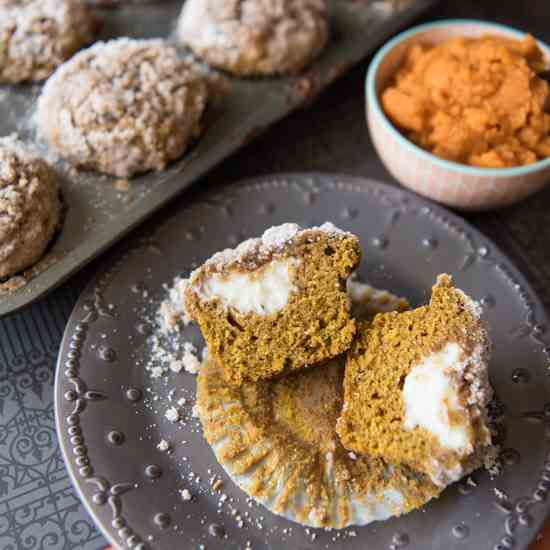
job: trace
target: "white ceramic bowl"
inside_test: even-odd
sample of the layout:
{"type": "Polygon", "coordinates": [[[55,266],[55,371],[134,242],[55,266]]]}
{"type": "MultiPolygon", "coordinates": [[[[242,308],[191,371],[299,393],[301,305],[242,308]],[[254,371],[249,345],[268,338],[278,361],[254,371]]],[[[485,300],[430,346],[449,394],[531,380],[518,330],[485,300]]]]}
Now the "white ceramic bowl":
{"type": "MultiPolygon", "coordinates": [[[[479,168],[444,160],[418,147],[400,133],[384,114],[379,102],[379,95],[399,66],[409,48],[419,42],[436,44],[456,36],[477,36],[490,34],[521,38],[526,34],[504,25],[474,20],[444,20],[418,26],[400,34],[391,40],[377,53],[369,67],[366,80],[367,118],[370,135],[376,149],[387,169],[400,183],[424,196],[458,209],[476,211],[502,207],[519,201],[534,193],[550,182],[550,158],[525,166],[502,169],[479,168]]],[[[539,45],[550,64],[550,47],[539,41],[539,45]]]]}

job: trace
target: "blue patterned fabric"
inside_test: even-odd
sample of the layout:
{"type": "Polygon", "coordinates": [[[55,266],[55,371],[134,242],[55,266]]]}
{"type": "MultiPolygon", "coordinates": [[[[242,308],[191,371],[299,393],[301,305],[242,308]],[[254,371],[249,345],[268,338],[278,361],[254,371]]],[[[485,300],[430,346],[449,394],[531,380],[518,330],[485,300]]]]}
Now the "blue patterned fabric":
{"type": "Polygon", "coordinates": [[[62,459],[56,436],[53,397],[56,358],[64,327],[78,293],[78,285],[73,283],[18,314],[0,321],[0,550],[70,550],[74,549],[95,550],[105,547],[107,543],[98,531],[74,492],[62,459]]]}

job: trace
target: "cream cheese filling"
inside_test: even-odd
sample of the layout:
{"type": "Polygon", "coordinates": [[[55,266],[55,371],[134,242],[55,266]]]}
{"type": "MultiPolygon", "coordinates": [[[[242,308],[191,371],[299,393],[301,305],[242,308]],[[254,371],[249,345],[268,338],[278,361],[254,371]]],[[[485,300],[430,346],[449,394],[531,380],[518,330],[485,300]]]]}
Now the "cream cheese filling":
{"type": "Polygon", "coordinates": [[[248,272],[237,272],[226,274],[214,274],[202,283],[199,291],[201,296],[207,300],[218,299],[227,307],[233,308],[243,314],[253,313],[260,315],[269,315],[280,311],[287,305],[290,296],[296,289],[294,283],[295,269],[299,262],[297,258],[286,258],[279,260],[274,260],[268,264],[254,271],[248,272]]]}
{"type": "Polygon", "coordinates": [[[404,426],[408,431],[420,426],[434,436],[442,447],[462,454],[472,452],[473,446],[471,439],[471,433],[464,410],[459,398],[459,386],[453,373],[462,362],[462,349],[455,343],[449,343],[442,350],[427,357],[412,369],[405,379],[403,390],[403,397],[405,408],[404,426]]]}

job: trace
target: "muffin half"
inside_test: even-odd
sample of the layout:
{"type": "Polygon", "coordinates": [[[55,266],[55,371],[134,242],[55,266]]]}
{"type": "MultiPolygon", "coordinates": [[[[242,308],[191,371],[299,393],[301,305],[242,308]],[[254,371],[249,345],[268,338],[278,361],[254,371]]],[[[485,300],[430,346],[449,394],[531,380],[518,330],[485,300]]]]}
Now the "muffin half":
{"type": "Polygon", "coordinates": [[[360,453],[365,453],[392,463],[401,463],[426,474],[439,486],[445,486],[480,466],[492,447],[486,407],[493,394],[488,379],[489,338],[481,321],[478,309],[472,300],[454,286],[449,275],[440,275],[433,289],[430,305],[410,311],[378,314],[371,323],[361,323],[355,343],[347,356],[344,386],[345,390],[344,407],[336,427],[345,448],[360,453]]]}
{"type": "Polygon", "coordinates": [[[247,240],[234,249],[229,249],[215,255],[191,275],[186,294],[187,309],[192,317],[198,322],[212,358],[223,370],[225,378],[234,384],[268,378],[320,363],[341,354],[349,348],[355,334],[355,322],[350,315],[350,302],[346,287],[348,278],[358,265],[361,257],[358,238],[328,223],[319,227],[304,229],[295,224],[285,224],[267,230],[261,238],[247,240]]]}

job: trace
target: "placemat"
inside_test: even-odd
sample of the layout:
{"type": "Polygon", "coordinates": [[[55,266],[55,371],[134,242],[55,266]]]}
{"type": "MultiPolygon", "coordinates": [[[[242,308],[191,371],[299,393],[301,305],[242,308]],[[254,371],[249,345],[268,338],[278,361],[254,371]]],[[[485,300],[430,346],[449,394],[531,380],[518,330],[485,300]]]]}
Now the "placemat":
{"type": "Polygon", "coordinates": [[[53,400],[53,387],[56,357],[66,322],[83,284],[82,279],[73,281],[19,314],[0,321],[0,550],[35,550],[39,549],[58,550],[97,550],[105,547],[107,543],[95,526],[75,494],[63,462],[56,435],[53,400]]]}

